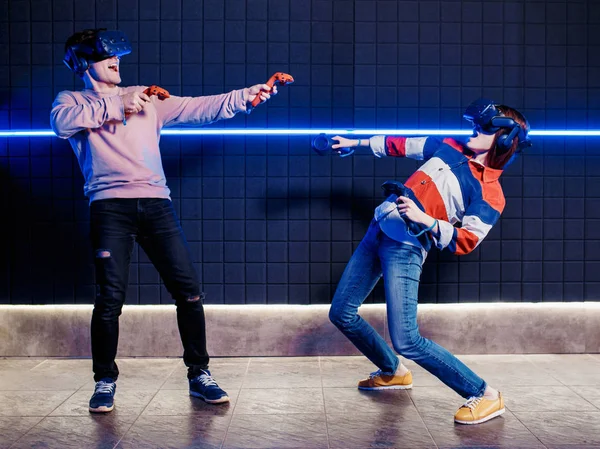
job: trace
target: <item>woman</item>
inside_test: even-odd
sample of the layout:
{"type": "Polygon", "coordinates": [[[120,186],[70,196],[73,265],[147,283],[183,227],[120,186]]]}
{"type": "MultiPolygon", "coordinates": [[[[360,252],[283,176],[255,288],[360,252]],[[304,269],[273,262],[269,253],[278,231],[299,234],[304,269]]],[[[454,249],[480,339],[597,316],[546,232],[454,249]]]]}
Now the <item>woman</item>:
{"type": "Polygon", "coordinates": [[[502,414],[505,410],[502,396],[447,350],[420,335],[417,324],[418,287],[423,263],[429,247],[446,248],[457,255],[468,254],[476,248],[497,221],[506,204],[498,178],[517,152],[530,145],[527,135],[530,126],[524,116],[514,109],[482,99],[471,104],[463,116],[473,124],[474,133],[465,144],[449,138],[376,136],[369,139],[352,140],[336,136],[338,143],[332,146],[333,150],[359,146],[369,146],[376,157],[391,156],[421,159],[426,161],[405,183],[404,192],[391,193],[375,211],[374,218],[365,236],[346,267],[334,296],[329,315],[330,319],[379,370],[358,383],[359,390],[412,389],[412,375],[378,333],[358,315],[358,309],[378,281],[383,276],[390,336],[396,352],[422,366],[467,400],[455,415],[455,421],[462,424],[479,424],[502,414]]]}

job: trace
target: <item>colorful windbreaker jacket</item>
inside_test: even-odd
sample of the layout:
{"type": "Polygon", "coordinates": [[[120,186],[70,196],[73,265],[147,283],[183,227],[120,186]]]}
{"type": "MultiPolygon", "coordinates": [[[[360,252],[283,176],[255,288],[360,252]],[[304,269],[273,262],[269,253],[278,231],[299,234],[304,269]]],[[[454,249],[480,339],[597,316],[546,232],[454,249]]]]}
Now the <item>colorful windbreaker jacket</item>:
{"type": "Polygon", "coordinates": [[[505,206],[505,198],[499,180],[502,170],[486,167],[465,153],[463,145],[451,138],[374,136],[370,140],[370,145],[375,157],[393,156],[409,158],[426,161],[405,183],[413,192],[417,200],[417,205],[429,215],[437,219],[439,223],[439,235],[432,235],[434,243],[440,250],[446,248],[457,256],[471,253],[487,235],[492,227],[498,220],[505,206]]]}

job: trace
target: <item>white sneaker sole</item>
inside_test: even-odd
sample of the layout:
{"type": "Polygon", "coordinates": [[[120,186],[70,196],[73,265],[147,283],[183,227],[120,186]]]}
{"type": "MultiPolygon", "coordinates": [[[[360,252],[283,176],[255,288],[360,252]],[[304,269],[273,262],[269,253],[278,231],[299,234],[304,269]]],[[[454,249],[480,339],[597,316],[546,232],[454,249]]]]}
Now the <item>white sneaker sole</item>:
{"type": "Polygon", "coordinates": [[[503,408],[491,414],[486,417],[476,421],[464,421],[456,419],[455,418],[455,422],[461,424],[470,425],[479,424],[490,420],[505,413],[505,408],[503,408]]]}
{"type": "Polygon", "coordinates": [[[410,384],[406,385],[396,385],[392,386],[370,387],[364,387],[358,386],[358,389],[361,390],[373,391],[380,390],[403,390],[412,389],[413,385],[414,384],[410,384]]]}
{"type": "Polygon", "coordinates": [[[89,408],[89,412],[94,413],[106,413],[111,412],[114,408],[114,404],[110,407],[102,406],[95,408],[89,408]]]}
{"type": "Polygon", "coordinates": [[[230,402],[230,398],[228,396],[224,396],[218,399],[214,400],[210,400],[206,398],[201,394],[190,390],[189,393],[191,396],[199,398],[210,404],[219,404],[226,403],[230,402]]]}

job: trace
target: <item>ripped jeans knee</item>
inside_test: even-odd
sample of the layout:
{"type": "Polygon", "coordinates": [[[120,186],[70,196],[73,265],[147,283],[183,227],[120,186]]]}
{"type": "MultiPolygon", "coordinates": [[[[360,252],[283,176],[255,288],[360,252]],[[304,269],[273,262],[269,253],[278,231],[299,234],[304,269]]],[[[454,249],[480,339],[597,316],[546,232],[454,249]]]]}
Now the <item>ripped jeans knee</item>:
{"type": "Polygon", "coordinates": [[[108,249],[97,249],[95,253],[95,257],[99,259],[106,259],[111,258],[111,251],[108,249]]]}
{"type": "Polygon", "coordinates": [[[186,295],[178,296],[175,300],[177,306],[189,307],[193,307],[198,305],[202,306],[205,298],[205,293],[201,292],[200,294],[194,295],[186,295]]]}

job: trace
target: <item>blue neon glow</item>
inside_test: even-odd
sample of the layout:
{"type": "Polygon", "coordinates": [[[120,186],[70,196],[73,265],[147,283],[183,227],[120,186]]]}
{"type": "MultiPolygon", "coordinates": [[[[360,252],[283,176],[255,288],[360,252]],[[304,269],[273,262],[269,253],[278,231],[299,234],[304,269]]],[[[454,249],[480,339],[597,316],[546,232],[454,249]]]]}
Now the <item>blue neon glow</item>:
{"type": "MultiPolygon", "coordinates": [[[[268,129],[264,128],[260,129],[206,128],[189,128],[185,129],[162,129],[161,135],[169,136],[212,135],[226,136],[231,135],[240,135],[244,136],[261,135],[316,135],[322,133],[330,135],[442,135],[448,136],[453,135],[469,135],[473,132],[468,129],[450,129],[446,130],[434,129],[268,129]]],[[[588,137],[595,137],[600,136],[600,130],[532,130],[528,135],[535,136],[548,136],[569,137],[573,136],[588,137]]],[[[0,130],[0,137],[55,137],[54,131],[49,130],[0,130]]]]}

